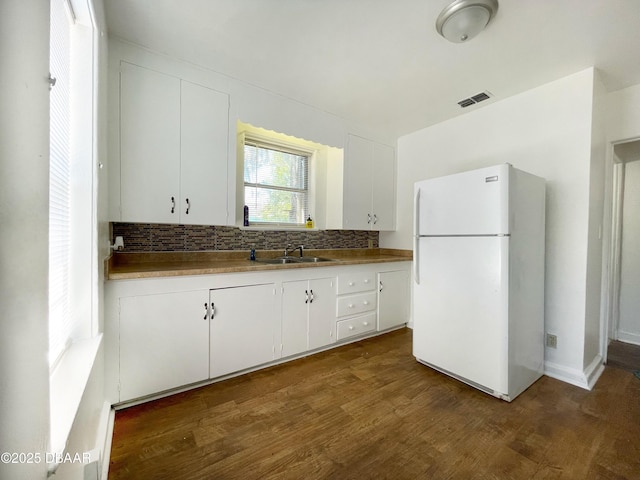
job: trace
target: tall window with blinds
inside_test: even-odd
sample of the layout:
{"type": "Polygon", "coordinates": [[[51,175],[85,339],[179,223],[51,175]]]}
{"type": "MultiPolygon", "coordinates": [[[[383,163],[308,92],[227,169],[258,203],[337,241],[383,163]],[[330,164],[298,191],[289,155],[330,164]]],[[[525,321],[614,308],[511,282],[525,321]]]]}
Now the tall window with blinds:
{"type": "Polygon", "coordinates": [[[71,235],[70,176],[70,117],[71,113],[70,86],[71,51],[70,46],[72,19],[68,4],[65,0],[51,0],[50,43],[50,74],[52,78],[50,96],[50,159],[49,202],[49,361],[52,369],[68,345],[73,327],[69,296],[71,235]]]}
{"type": "Polygon", "coordinates": [[[245,204],[249,209],[249,222],[254,225],[277,226],[303,226],[309,213],[309,169],[310,153],[296,150],[281,146],[252,140],[247,137],[244,144],[244,192],[245,204]]]}

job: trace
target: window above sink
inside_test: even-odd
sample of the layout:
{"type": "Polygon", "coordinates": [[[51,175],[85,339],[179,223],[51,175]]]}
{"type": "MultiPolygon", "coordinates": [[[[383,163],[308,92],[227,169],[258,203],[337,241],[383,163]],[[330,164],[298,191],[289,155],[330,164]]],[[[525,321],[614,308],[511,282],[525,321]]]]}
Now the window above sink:
{"type": "Polygon", "coordinates": [[[322,144],[269,130],[238,121],[236,196],[236,225],[243,229],[270,230],[309,230],[306,225],[307,218],[312,217],[314,230],[326,228],[328,189],[336,182],[328,177],[328,164],[337,161],[342,162],[343,149],[322,144]],[[248,225],[244,225],[245,205],[248,209],[248,225]]]}

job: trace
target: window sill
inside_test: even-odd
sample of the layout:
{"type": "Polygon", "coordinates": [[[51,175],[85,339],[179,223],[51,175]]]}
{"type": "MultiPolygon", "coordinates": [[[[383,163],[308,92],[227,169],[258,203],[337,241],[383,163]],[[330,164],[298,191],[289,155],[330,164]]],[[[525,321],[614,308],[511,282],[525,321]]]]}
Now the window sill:
{"type": "MultiPolygon", "coordinates": [[[[50,377],[51,452],[57,454],[63,453],[92,370],[102,341],[102,333],[99,336],[74,343],[66,351],[50,377]]],[[[49,467],[53,470],[58,466],[54,465],[49,467]]]]}

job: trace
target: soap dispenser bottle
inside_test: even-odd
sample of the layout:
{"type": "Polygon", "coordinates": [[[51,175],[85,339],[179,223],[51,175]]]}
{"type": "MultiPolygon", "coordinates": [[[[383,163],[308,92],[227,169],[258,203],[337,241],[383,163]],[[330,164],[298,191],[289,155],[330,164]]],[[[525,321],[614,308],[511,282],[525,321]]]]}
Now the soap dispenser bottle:
{"type": "Polygon", "coordinates": [[[306,228],[310,228],[309,229],[313,228],[313,221],[310,215],[309,215],[306,221],[306,228]]]}

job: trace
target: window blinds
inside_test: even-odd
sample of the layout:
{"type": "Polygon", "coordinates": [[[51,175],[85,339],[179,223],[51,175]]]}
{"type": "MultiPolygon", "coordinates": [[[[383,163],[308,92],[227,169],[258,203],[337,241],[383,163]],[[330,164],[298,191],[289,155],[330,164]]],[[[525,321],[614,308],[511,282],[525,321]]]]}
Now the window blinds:
{"type": "Polygon", "coordinates": [[[50,45],[50,72],[55,81],[50,93],[50,149],[49,212],[49,361],[52,369],[68,345],[73,328],[69,298],[71,233],[70,228],[70,68],[71,64],[70,39],[71,17],[65,0],[51,0],[50,45]]]}
{"type": "Polygon", "coordinates": [[[245,203],[249,208],[249,220],[251,224],[288,225],[300,226],[304,224],[309,213],[309,192],[308,188],[309,180],[309,154],[280,146],[254,141],[247,139],[244,146],[244,181],[245,203]]]}

